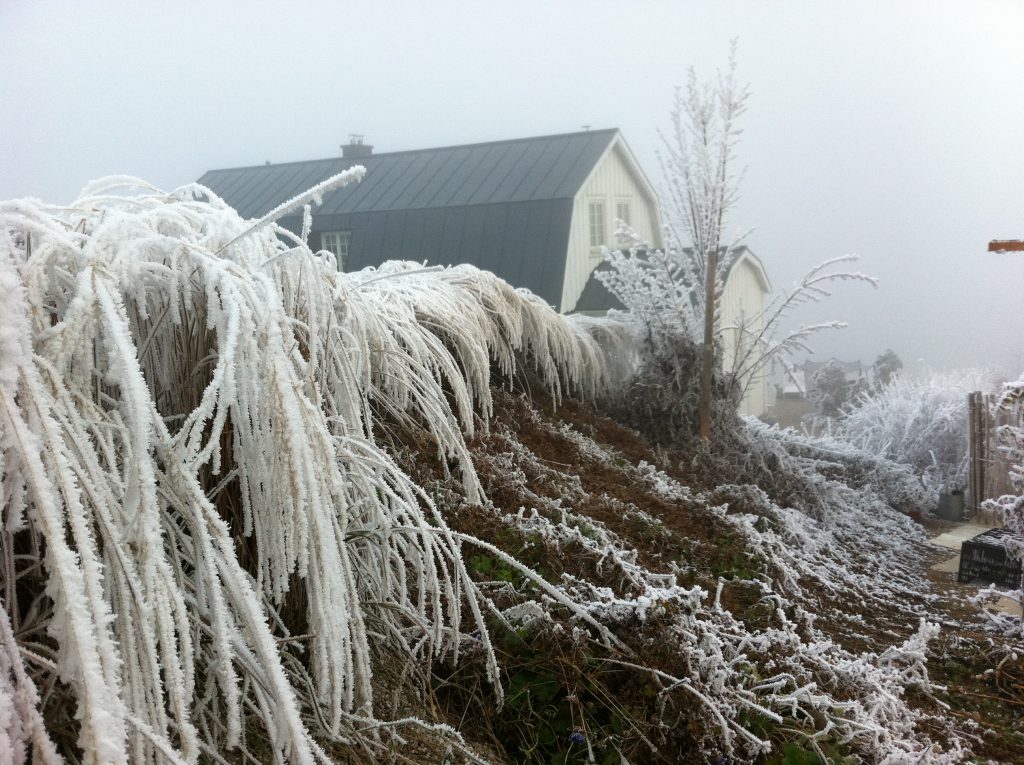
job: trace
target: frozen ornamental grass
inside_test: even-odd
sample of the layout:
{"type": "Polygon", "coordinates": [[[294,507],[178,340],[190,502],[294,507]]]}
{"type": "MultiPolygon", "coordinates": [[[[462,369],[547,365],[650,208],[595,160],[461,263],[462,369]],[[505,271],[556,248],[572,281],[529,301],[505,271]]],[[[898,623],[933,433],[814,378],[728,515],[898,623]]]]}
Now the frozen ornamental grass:
{"type": "Polygon", "coordinates": [[[318,742],[344,742],[374,719],[372,645],[420,662],[458,655],[464,632],[479,632],[492,682],[498,671],[482,616],[483,598],[466,571],[461,545],[429,499],[373,440],[374,411],[383,410],[426,428],[470,500],[480,492],[464,438],[490,410],[490,364],[509,374],[526,358],[551,390],[593,394],[608,383],[603,351],[584,326],[562,318],[536,298],[470,266],[433,271],[398,262],[355,274],[340,274],[334,260],[273,222],[282,213],[308,205],[329,189],[360,179],[363,169],[354,167],[256,221],[245,221],[206,188],[191,184],[167,194],[134,179],[113,178],[91,184],[71,207],[55,208],[31,199],[0,203],[0,468],[3,512],[0,539],[0,761],[60,762],[54,741],[77,746],[85,763],[192,762],[246,749],[254,726],[274,762],[330,761],[318,742]],[[46,727],[61,708],[75,710],[58,735],[46,727]]]}

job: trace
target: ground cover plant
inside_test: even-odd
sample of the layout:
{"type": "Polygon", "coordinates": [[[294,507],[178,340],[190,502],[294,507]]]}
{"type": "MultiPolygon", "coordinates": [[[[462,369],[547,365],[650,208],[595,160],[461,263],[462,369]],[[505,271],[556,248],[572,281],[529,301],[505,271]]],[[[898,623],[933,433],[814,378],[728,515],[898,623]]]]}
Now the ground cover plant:
{"type": "Polygon", "coordinates": [[[458,711],[477,703],[468,719],[481,720],[505,742],[528,742],[509,757],[515,762],[601,762],[780,761],[786,756],[814,761],[958,761],[958,738],[943,715],[920,711],[909,699],[916,693],[932,696],[925,668],[926,646],[939,627],[925,624],[931,597],[915,569],[928,554],[922,532],[891,504],[922,497],[911,471],[836,443],[821,443],[763,428],[752,437],[785,463],[779,472],[814,476],[801,504],[781,506],[752,484],[683,485],[674,477],[687,462],[679,453],[664,452],[659,467],[641,458],[653,455],[642,436],[567,404],[540,413],[523,397],[499,397],[495,426],[472,444],[479,471],[494,512],[464,504],[451,512],[451,524],[496,541],[507,554],[518,556],[598,613],[622,644],[602,647],[586,639],[509,570],[487,555],[471,560],[481,580],[515,622],[498,646],[516,701],[500,711],[487,704],[469,664],[453,676],[443,674],[439,696],[458,711]],[[543,727],[542,740],[521,735],[543,727]]]}

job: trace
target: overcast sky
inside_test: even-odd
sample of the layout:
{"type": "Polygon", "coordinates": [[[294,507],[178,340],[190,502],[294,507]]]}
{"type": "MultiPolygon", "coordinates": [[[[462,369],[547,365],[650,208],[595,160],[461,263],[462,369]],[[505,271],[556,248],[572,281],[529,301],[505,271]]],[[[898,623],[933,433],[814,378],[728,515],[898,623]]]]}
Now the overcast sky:
{"type": "Polygon", "coordinates": [[[666,126],[673,88],[692,65],[704,79],[726,63],[730,38],[739,38],[739,75],[753,89],[738,155],[747,172],[729,232],[754,229],[745,242],[761,257],[775,286],[784,289],[824,258],[854,252],[862,257],[858,268],[882,278],[880,290],[849,284],[826,308],[801,315],[803,320],[845,319],[851,327],[816,345],[820,354],[869,361],[890,346],[910,365],[920,360],[936,368],[990,364],[1014,373],[1024,370],[1024,255],[988,255],[986,245],[991,238],[1024,238],[1024,3],[1020,2],[556,2],[245,2],[64,2],[0,0],[0,199],[28,196],[65,204],[90,180],[108,174],[136,174],[165,189],[197,179],[206,169],[333,156],[349,133],[363,133],[379,152],[618,126],[653,182],[658,180],[657,129],[666,126]]]}

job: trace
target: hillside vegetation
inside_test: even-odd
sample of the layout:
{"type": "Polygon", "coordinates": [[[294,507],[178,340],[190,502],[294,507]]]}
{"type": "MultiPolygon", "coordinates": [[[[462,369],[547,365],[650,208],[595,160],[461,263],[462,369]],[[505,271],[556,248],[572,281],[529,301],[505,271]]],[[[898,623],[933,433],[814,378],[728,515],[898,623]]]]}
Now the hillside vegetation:
{"type": "Polygon", "coordinates": [[[643,396],[643,381],[629,378],[633,339],[624,324],[561,317],[533,296],[469,266],[433,270],[403,262],[349,275],[272,220],[354,176],[347,172],[254,224],[194,184],[167,194],[130,179],[99,181],[68,209],[26,200],[0,203],[0,472],[3,501],[0,558],[0,760],[14,762],[687,762],[956,762],[985,741],[955,725],[928,678],[928,645],[938,633],[929,585],[918,573],[928,556],[922,531],[904,515],[927,500],[912,470],[855,449],[735,421],[709,456],[675,443],[659,449],[579,401],[616,411],[643,396]]]}

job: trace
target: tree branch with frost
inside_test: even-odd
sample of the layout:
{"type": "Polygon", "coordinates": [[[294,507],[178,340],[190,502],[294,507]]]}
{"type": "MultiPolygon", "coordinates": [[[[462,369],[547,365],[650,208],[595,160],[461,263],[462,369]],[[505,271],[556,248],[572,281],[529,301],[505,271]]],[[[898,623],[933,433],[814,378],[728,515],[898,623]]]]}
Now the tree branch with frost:
{"type": "MultiPolygon", "coordinates": [[[[736,203],[740,179],[730,171],[741,132],[736,123],[746,110],[749,88],[736,81],[736,41],[732,43],[727,71],[718,75],[717,85],[698,83],[694,69],[689,69],[686,87],[676,89],[670,115],[670,132],[659,132],[662,145],[658,160],[662,170],[666,217],[665,232],[666,246],[658,251],[633,246],[629,251],[611,250],[604,254],[611,269],[596,272],[596,276],[623,304],[652,336],[681,334],[699,343],[704,325],[706,266],[710,253],[719,253],[726,216],[736,203]]],[[[713,275],[718,293],[724,273],[720,266],[713,275]]],[[[632,230],[620,225],[619,230],[629,239],[632,230]]]]}
{"type": "MultiPolygon", "coordinates": [[[[746,111],[750,93],[749,86],[736,81],[737,41],[732,40],[726,71],[718,73],[716,86],[698,83],[694,68],[689,69],[685,88],[676,90],[670,117],[670,134],[660,134],[663,150],[659,157],[664,183],[663,195],[666,199],[666,226],[670,241],[669,249],[675,251],[686,276],[694,286],[697,316],[703,316],[705,274],[709,253],[718,253],[722,245],[722,234],[727,216],[739,198],[738,190],[744,172],[734,175],[731,170],[742,131],[737,123],[746,111]],[[692,252],[686,252],[685,243],[692,247],[692,252]]],[[[715,278],[720,282],[723,274],[720,268],[715,278]]]]}
{"type": "Polygon", "coordinates": [[[771,364],[779,364],[789,373],[792,369],[791,359],[798,353],[811,351],[808,344],[812,337],[826,330],[845,328],[846,324],[837,320],[801,326],[776,340],[776,335],[784,321],[790,318],[794,310],[805,305],[821,302],[831,296],[835,284],[851,282],[865,283],[877,289],[879,279],[860,272],[828,270],[839,264],[854,262],[858,259],[856,255],[846,255],[827,260],[811,269],[792,290],[777,296],[750,324],[736,327],[739,337],[737,344],[738,355],[731,374],[732,386],[743,396],[751,382],[771,364]],[[759,326],[755,331],[750,331],[750,325],[759,326]]]}

